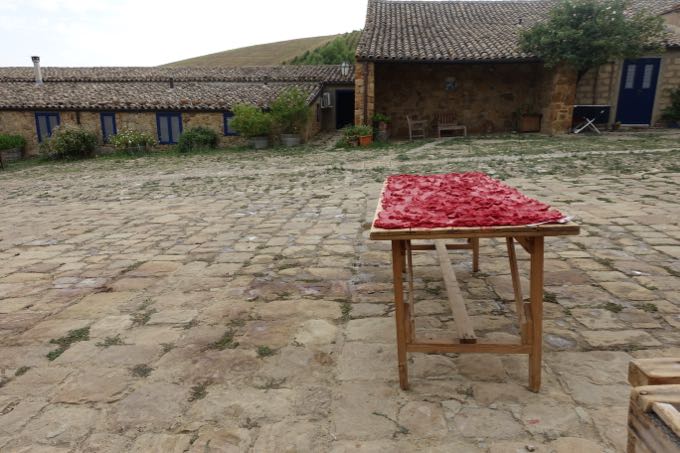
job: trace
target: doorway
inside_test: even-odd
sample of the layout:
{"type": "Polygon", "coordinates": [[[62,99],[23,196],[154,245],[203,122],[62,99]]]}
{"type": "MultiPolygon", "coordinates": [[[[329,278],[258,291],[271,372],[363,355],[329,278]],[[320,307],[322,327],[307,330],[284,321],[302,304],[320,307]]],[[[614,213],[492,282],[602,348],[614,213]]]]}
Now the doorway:
{"type": "Polygon", "coordinates": [[[335,96],[336,100],[336,129],[340,129],[348,125],[354,124],[354,90],[344,89],[338,89],[335,96]]]}
{"type": "Polygon", "coordinates": [[[624,61],[618,101],[616,120],[624,125],[651,125],[652,116],[660,65],[660,58],[643,58],[624,61]]]}

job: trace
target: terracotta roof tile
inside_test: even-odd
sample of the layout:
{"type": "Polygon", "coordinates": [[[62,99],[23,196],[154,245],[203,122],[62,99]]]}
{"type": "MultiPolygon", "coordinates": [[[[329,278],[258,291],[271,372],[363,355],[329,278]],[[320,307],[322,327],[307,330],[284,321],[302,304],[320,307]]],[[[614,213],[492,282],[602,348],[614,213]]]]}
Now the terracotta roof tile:
{"type": "Polygon", "coordinates": [[[321,83],[305,82],[297,83],[291,82],[252,83],[240,82],[175,82],[173,88],[166,82],[73,82],[45,83],[37,86],[34,82],[0,82],[0,109],[33,109],[158,110],[229,110],[237,103],[250,103],[265,107],[284,90],[290,87],[298,87],[306,93],[310,102],[318,95],[322,87],[321,83]]]}
{"type": "MultiPolygon", "coordinates": [[[[234,82],[312,82],[335,83],[353,83],[353,73],[343,76],[339,65],[283,65],[281,66],[228,67],[190,67],[182,68],[160,67],[84,67],[80,68],[62,67],[41,67],[44,82],[74,82],[78,81],[121,82],[133,82],[166,81],[172,79],[176,81],[211,81],[234,82]]],[[[34,81],[33,66],[29,67],[0,67],[0,81],[34,81]]]]}
{"type": "MultiPolygon", "coordinates": [[[[411,1],[369,0],[365,26],[359,42],[356,55],[359,60],[384,60],[433,62],[506,61],[534,59],[532,55],[519,51],[518,43],[521,30],[547,18],[556,0],[493,1],[411,1]]],[[[629,8],[631,12],[642,10],[656,14],[661,14],[678,4],[678,0],[634,0],[629,8]]],[[[673,45],[674,37],[668,44],[673,45]]]]}

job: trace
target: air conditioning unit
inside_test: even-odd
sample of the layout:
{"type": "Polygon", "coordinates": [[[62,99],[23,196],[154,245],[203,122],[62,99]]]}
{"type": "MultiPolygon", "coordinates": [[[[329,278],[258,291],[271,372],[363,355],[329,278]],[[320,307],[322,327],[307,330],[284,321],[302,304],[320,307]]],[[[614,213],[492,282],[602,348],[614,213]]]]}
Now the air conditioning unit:
{"type": "Polygon", "coordinates": [[[329,92],[325,92],[322,94],[321,101],[321,107],[324,108],[331,108],[332,106],[331,93],[329,92]]]}

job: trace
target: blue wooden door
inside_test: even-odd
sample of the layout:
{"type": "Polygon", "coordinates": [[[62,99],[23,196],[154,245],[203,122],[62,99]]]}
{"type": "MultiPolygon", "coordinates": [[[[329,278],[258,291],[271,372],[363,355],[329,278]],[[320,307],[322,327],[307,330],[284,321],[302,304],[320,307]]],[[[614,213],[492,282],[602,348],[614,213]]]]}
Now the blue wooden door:
{"type": "Polygon", "coordinates": [[[617,121],[625,125],[650,125],[657,84],[660,62],[660,58],[643,58],[632,60],[625,60],[620,87],[617,111],[617,121]]]}

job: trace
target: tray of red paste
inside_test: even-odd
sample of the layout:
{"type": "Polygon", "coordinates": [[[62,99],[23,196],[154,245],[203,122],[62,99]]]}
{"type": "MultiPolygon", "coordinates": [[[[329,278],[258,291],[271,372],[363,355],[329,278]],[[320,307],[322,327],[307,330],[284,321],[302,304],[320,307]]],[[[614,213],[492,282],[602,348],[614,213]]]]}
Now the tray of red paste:
{"type": "Polygon", "coordinates": [[[521,226],[551,223],[562,223],[566,221],[565,215],[548,205],[539,201],[528,197],[517,190],[481,172],[469,172],[431,175],[395,175],[388,177],[380,200],[381,205],[374,224],[375,228],[390,229],[472,227],[521,226]]]}

